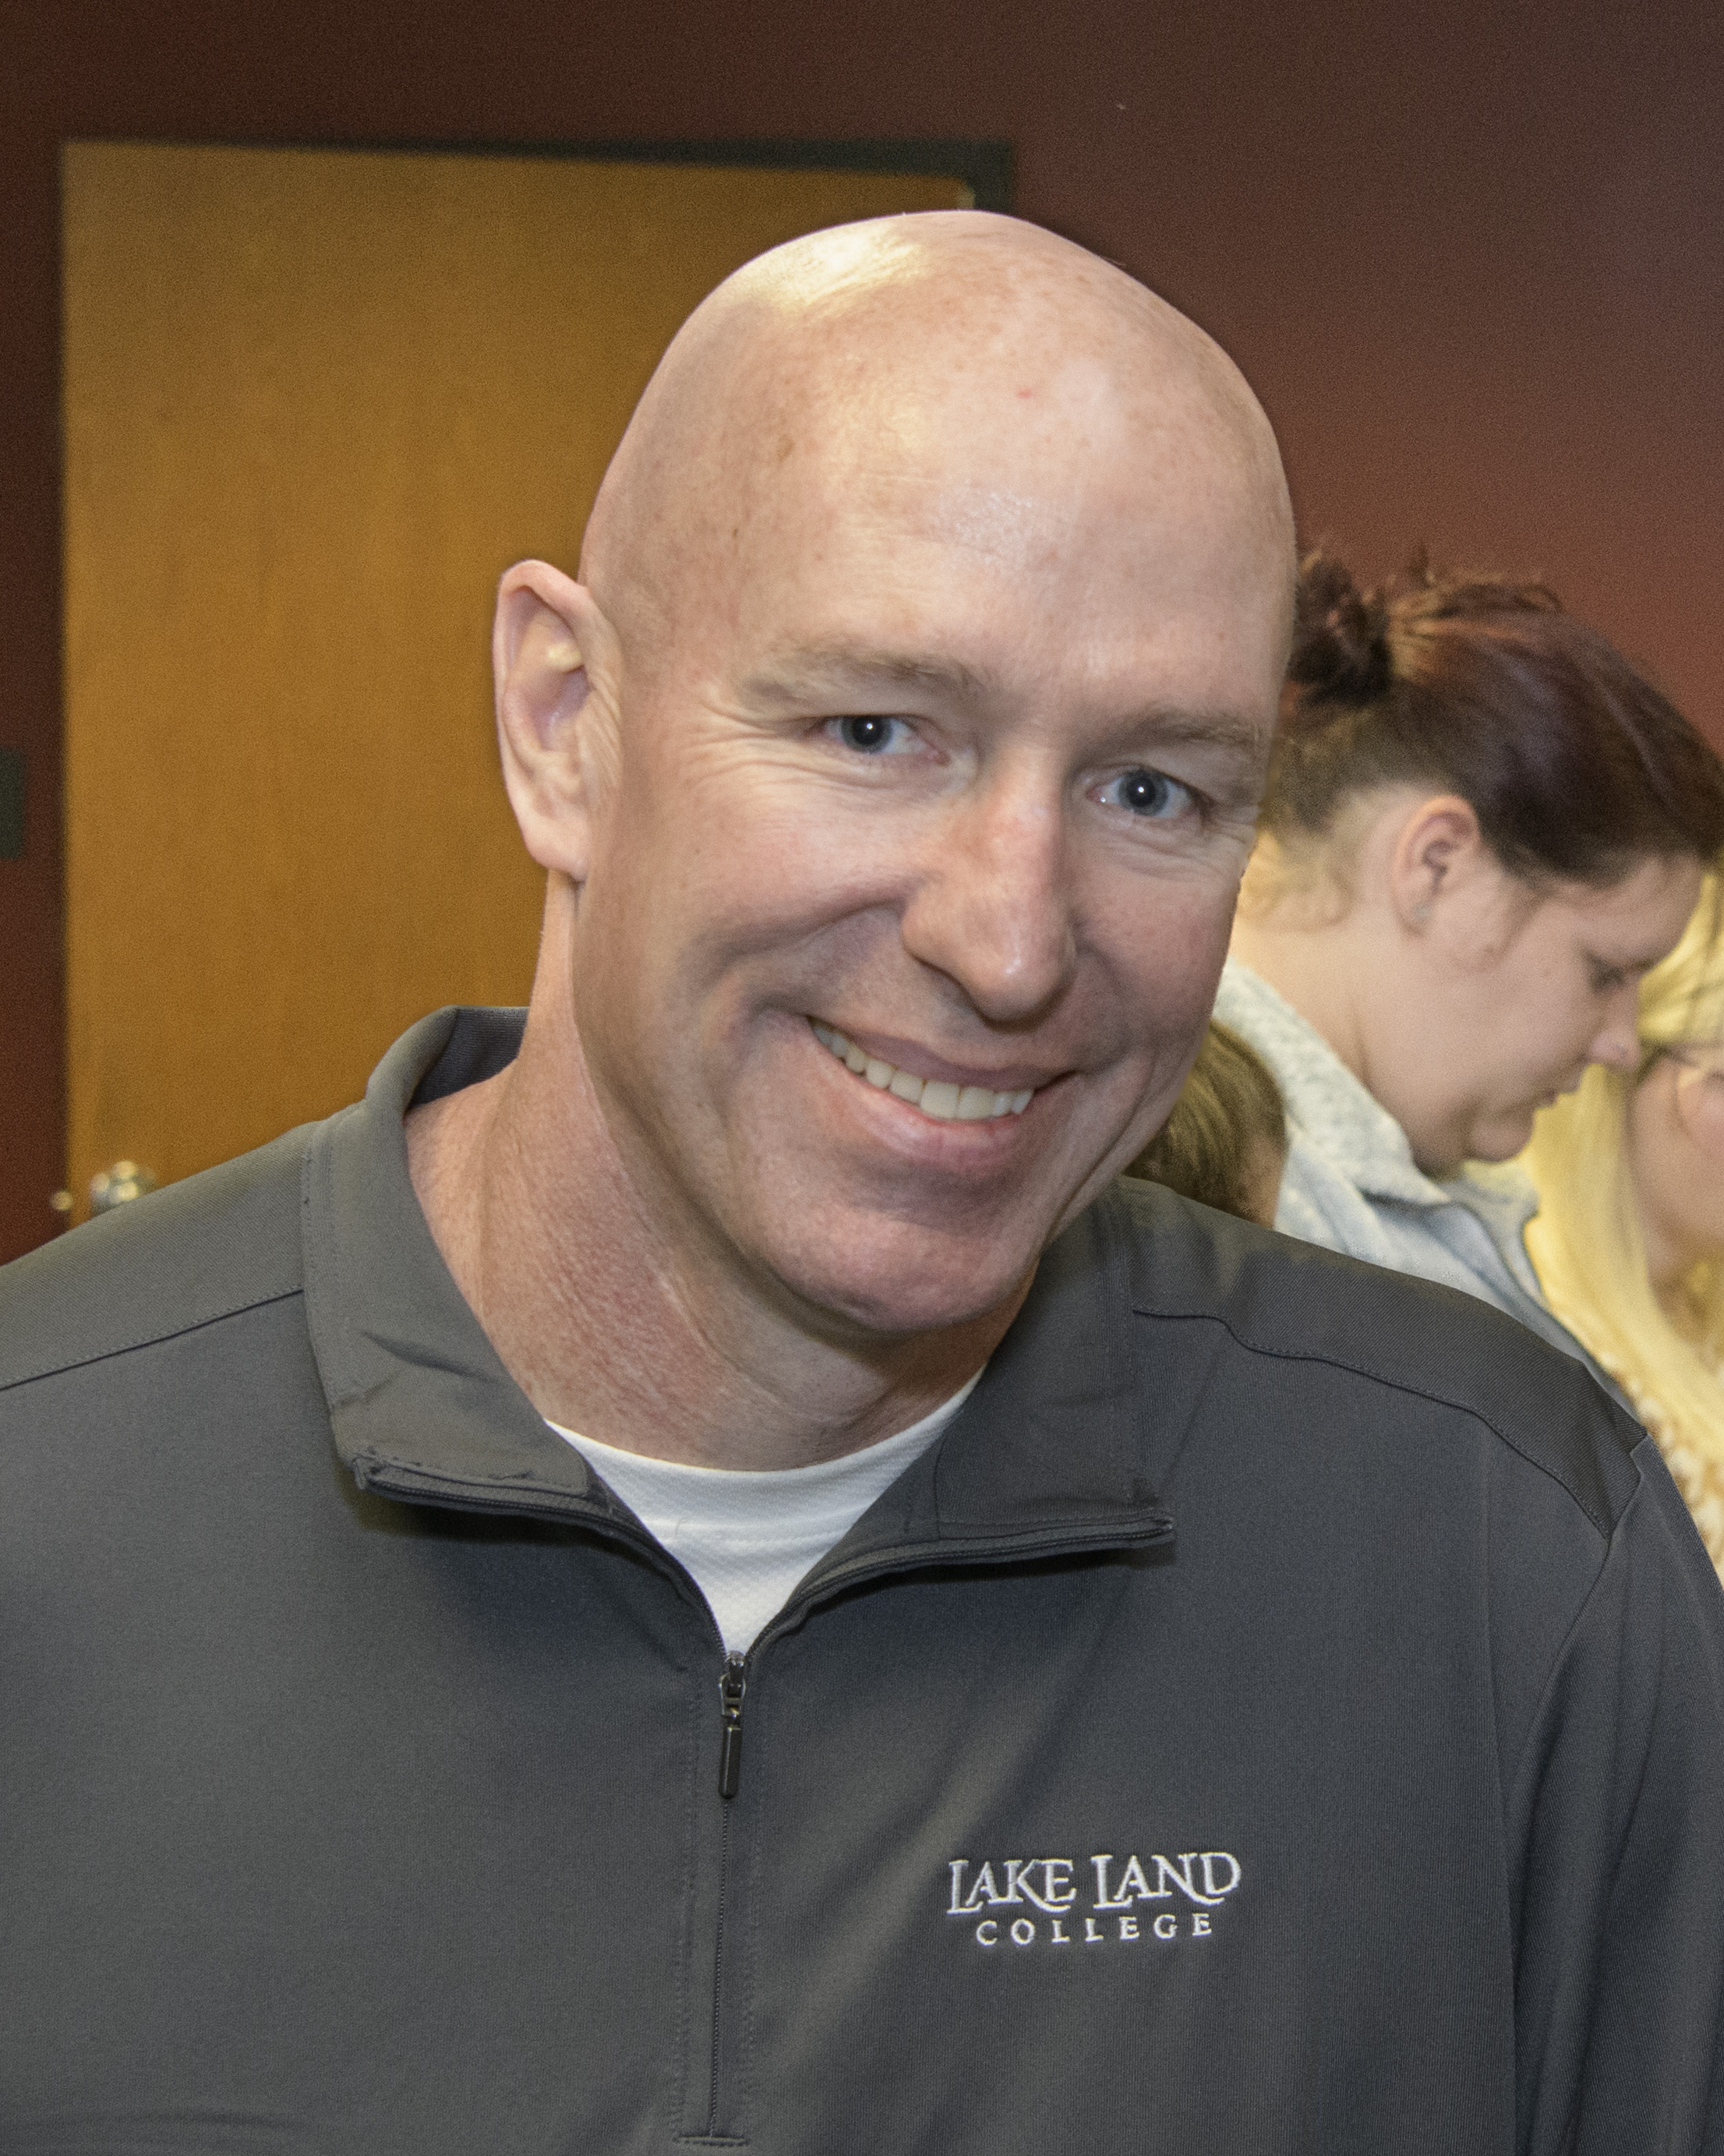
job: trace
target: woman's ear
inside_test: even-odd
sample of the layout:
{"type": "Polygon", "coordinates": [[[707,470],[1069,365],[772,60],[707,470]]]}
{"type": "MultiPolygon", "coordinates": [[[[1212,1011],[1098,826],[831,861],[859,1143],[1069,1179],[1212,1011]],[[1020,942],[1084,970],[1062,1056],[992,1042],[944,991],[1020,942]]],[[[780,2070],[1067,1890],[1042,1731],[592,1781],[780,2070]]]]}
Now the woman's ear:
{"type": "Polygon", "coordinates": [[[587,589],[546,562],[530,560],[513,566],[500,581],[492,639],[496,716],[505,783],[528,852],[535,860],[580,884],[589,869],[595,784],[615,766],[618,655],[615,635],[587,589]]]}
{"type": "Polygon", "coordinates": [[[1390,901],[1401,925],[1411,935],[1426,933],[1441,902],[1470,879],[1471,873],[1487,856],[1475,812],[1463,798],[1449,793],[1423,799],[1408,815],[1394,840],[1388,865],[1390,901]]]}

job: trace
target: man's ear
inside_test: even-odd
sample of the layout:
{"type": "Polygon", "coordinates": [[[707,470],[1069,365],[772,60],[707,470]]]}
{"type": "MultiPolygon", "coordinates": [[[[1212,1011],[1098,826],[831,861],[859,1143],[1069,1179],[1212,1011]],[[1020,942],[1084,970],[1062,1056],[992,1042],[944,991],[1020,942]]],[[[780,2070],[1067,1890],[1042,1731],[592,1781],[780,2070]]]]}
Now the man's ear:
{"type": "Polygon", "coordinates": [[[614,769],[617,746],[618,648],[614,634],[587,589],[546,562],[528,560],[510,568],[500,580],[493,634],[493,660],[498,731],[505,783],[529,854],[535,860],[581,883],[587,874],[596,789],[614,769]]]}
{"type": "Polygon", "coordinates": [[[1391,903],[1404,930],[1420,936],[1429,930],[1439,905],[1470,879],[1472,872],[1487,856],[1475,811],[1463,798],[1448,793],[1424,799],[1409,813],[1396,837],[1388,867],[1391,903]]]}

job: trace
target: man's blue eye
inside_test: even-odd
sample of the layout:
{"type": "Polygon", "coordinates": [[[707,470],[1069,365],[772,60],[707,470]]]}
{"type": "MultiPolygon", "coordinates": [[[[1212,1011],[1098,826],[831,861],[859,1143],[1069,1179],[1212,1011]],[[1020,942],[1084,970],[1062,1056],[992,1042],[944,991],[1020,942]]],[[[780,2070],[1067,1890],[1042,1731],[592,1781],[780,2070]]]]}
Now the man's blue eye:
{"type": "Polygon", "coordinates": [[[846,747],[863,754],[877,754],[895,746],[894,731],[904,722],[893,717],[874,715],[849,715],[838,721],[839,734],[846,747]]]}
{"type": "Polygon", "coordinates": [[[1177,781],[1152,769],[1140,767],[1125,773],[1111,783],[1103,797],[1112,796],[1113,803],[1145,819],[1164,819],[1178,814],[1192,800],[1188,789],[1177,781]]]}

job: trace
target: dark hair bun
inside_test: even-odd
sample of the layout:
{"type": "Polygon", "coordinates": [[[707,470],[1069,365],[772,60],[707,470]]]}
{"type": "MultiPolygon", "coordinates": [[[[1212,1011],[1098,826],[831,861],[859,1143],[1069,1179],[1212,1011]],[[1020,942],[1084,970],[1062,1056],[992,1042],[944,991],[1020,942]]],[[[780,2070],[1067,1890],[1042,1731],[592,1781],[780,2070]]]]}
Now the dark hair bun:
{"type": "Polygon", "coordinates": [[[1347,569],[1337,560],[1319,550],[1307,555],[1301,565],[1296,592],[1295,631],[1288,670],[1289,679],[1310,692],[1306,701],[1367,705],[1383,696],[1391,685],[1394,669],[1388,639],[1389,607],[1382,593],[1361,594],[1347,569]]]}
{"type": "Polygon", "coordinates": [[[1552,878],[1604,886],[1622,880],[1643,859],[1682,856],[1709,863],[1724,850],[1724,762],[1667,700],[1604,636],[1566,613],[1547,587],[1476,572],[1437,572],[1421,549],[1405,571],[1362,596],[1343,566],[1320,548],[1301,562],[1287,691],[1283,695],[1260,821],[1277,840],[1326,839],[1347,798],[1392,784],[1456,793],[1473,807],[1488,850],[1504,869],[1530,883],[1552,878]]]}

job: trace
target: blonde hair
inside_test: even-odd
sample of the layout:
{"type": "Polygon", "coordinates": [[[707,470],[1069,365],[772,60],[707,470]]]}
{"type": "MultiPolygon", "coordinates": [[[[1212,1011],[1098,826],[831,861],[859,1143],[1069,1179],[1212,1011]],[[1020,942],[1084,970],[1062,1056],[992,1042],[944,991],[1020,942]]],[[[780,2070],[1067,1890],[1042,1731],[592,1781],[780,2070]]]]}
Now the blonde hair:
{"type": "Polygon", "coordinates": [[[1200,1204],[1249,1219],[1255,1217],[1254,1203],[1265,1149],[1279,1161],[1286,1152],[1285,1118],[1279,1089],[1270,1069],[1241,1036],[1213,1019],[1182,1092],[1166,1123],[1124,1173],[1135,1178],[1161,1183],[1200,1204]]]}
{"type": "Polygon", "coordinates": [[[1721,888],[1712,875],[1680,944],[1641,985],[1639,1021],[1642,1059],[1634,1075],[1594,1065],[1575,1092],[1541,1113],[1521,1162],[1537,1187],[1541,1208],[1526,1231],[1527,1246],[1550,1307],[1617,1380],[1660,1445],[1716,1566],[1724,1572],[1724,1265],[1713,1259],[1695,1266],[1680,1284],[1675,1318],[1660,1304],[1651,1281],[1624,1143],[1632,1093],[1665,1051],[1681,1045],[1724,1040],[1724,952],[1719,937],[1721,888]]]}

